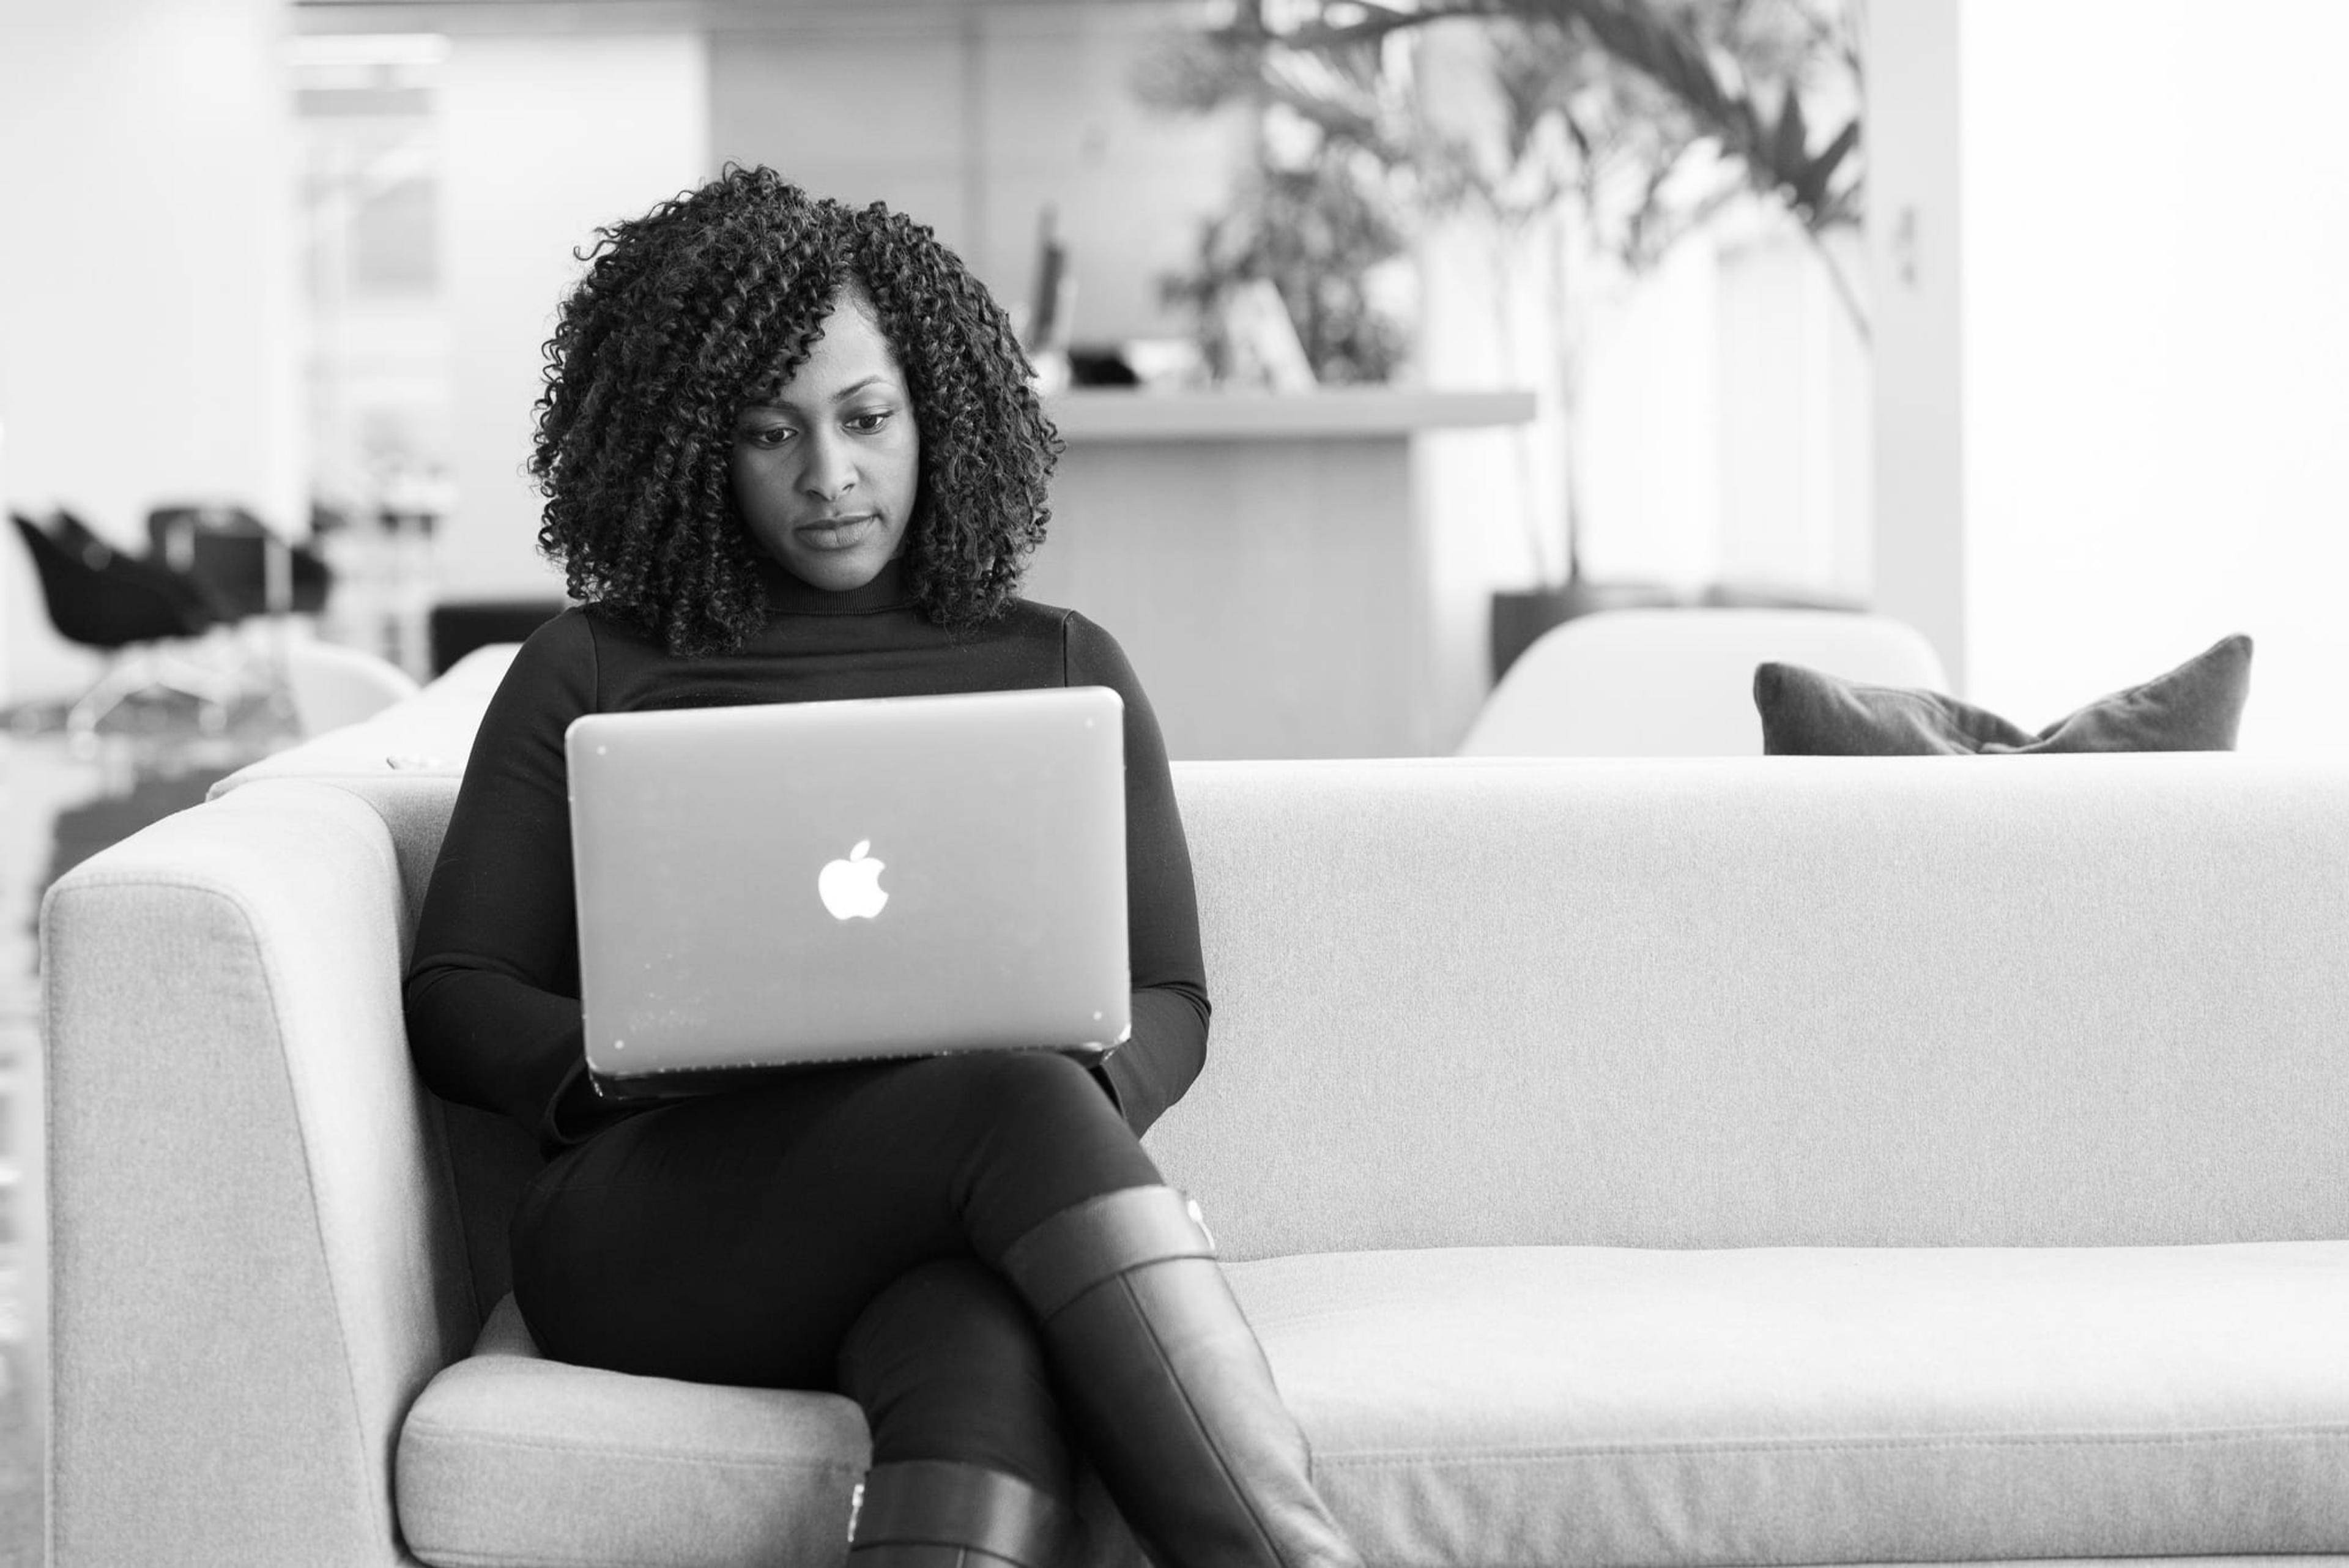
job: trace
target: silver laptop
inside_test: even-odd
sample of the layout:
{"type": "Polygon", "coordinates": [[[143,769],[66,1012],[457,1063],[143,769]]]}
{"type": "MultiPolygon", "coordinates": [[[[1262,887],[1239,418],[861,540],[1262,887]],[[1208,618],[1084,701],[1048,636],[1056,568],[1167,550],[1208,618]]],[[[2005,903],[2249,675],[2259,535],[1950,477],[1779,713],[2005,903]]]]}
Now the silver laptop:
{"type": "Polygon", "coordinates": [[[583,716],[566,732],[587,1064],[605,1092],[624,1096],[697,1092],[757,1070],[798,1064],[1013,1048],[1050,1048],[1094,1060],[1127,1036],[1129,1018],[1122,701],[1111,688],[1077,688],[583,716]]]}

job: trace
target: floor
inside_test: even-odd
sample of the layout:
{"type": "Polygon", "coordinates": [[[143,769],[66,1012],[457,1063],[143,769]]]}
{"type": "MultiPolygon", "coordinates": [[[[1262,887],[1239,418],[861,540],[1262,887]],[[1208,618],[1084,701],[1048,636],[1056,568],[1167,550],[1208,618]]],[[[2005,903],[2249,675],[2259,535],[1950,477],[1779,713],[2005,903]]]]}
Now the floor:
{"type": "Polygon", "coordinates": [[[167,700],[129,704],[108,719],[94,747],[70,744],[55,707],[5,712],[0,733],[0,1568],[38,1564],[44,1558],[43,1459],[46,1408],[47,1251],[42,1196],[42,1063],[36,920],[41,894],[50,882],[84,858],[154,820],[200,801],[213,780],[293,741],[292,721],[283,701],[261,692],[235,705],[219,733],[205,733],[193,707],[167,700]]]}

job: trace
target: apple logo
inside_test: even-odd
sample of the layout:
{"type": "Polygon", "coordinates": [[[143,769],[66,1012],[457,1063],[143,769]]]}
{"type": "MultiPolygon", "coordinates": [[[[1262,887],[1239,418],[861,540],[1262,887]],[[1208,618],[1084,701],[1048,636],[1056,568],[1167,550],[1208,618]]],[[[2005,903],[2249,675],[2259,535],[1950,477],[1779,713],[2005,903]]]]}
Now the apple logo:
{"type": "Polygon", "coordinates": [[[823,867],[818,881],[818,893],[826,909],[835,919],[871,919],[878,915],[890,895],[880,888],[877,880],[886,863],[867,857],[870,840],[858,841],[846,859],[833,859],[823,867]]]}

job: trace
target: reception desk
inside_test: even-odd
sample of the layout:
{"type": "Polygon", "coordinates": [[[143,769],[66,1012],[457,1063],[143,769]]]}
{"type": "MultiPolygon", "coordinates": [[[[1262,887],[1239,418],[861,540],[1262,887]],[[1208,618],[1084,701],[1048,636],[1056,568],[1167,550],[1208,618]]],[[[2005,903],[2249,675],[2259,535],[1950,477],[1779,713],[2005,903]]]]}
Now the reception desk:
{"type": "Polygon", "coordinates": [[[1134,663],[1176,759],[1423,755],[1449,745],[1436,706],[1430,561],[1444,543],[1415,500],[1414,446],[1429,431],[1522,423],[1535,411],[1530,392],[1436,392],[1366,387],[1294,394],[1075,390],[1046,400],[1067,444],[1053,488],[1050,536],[1030,566],[1028,597],[1076,608],[1112,631],[1134,663]]]}

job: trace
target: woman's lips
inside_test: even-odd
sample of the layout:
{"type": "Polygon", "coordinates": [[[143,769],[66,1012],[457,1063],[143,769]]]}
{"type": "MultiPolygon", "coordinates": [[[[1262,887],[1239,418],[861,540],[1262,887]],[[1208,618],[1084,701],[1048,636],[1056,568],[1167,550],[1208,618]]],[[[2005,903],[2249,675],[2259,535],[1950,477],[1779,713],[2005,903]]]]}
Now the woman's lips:
{"type": "Polygon", "coordinates": [[[821,551],[846,550],[860,545],[877,525],[877,514],[867,513],[835,517],[801,525],[794,529],[794,537],[806,547],[821,551]]]}

